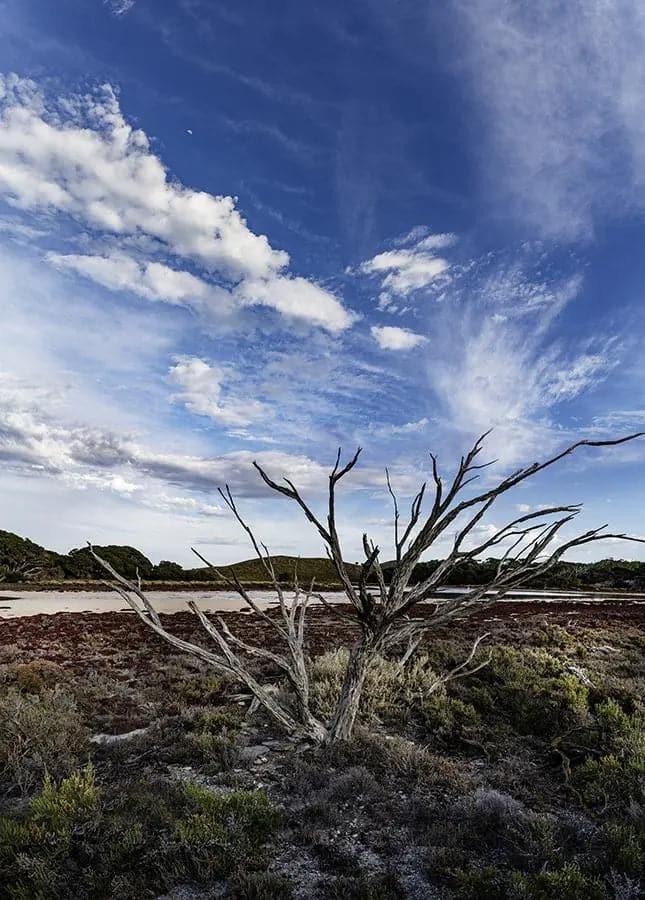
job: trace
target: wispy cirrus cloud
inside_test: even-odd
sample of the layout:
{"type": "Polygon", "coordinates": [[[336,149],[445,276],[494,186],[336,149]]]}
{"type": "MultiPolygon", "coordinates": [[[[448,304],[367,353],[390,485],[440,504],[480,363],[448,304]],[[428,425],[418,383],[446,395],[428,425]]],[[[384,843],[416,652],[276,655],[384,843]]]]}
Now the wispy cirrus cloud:
{"type": "Polygon", "coordinates": [[[464,434],[495,429],[489,441],[495,456],[510,465],[539,448],[550,447],[559,437],[564,425],[556,424],[555,409],[602,383],[620,358],[621,344],[615,337],[581,338],[576,342],[558,339],[555,327],[562,312],[574,300],[581,303],[582,282],[578,276],[540,276],[543,260],[532,268],[530,252],[508,263],[501,257],[490,256],[453,274],[453,280],[440,305],[435,304],[429,316],[433,335],[432,354],[426,361],[429,385],[440,403],[446,424],[464,434]]]}
{"type": "Polygon", "coordinates": [[[609,4],[602,0],[548,0],[539,4],[509,3],[504,0],[456,0],[453,7],[458,13],[459,41],[472,76],[471,87],[480,102],[479,131],[483,131],[487,145],[481,157],[497,216],[510,214],[537,234],[572,240],[592,235],[595,224],[636,206],[641,212],[645,205],[645,102],[642,87],[645,76],[645,7],[637,0],[609,4]]]}
{"type": "Polygon", "coordinates": [[[370,434],[379,437],[404,437],[419,434],[426,432],[430,421],[427,417],[423,417],[417,420],[406,422],[400,425],[395,424],[379,425],[372,425],[368,430],[370,434]]]}
{"type": "Polygon", "coordinates": [[[104,3],[114,15],[118,17],[126,14],[135,6],[135,0],[103,0],[104,3]]]}

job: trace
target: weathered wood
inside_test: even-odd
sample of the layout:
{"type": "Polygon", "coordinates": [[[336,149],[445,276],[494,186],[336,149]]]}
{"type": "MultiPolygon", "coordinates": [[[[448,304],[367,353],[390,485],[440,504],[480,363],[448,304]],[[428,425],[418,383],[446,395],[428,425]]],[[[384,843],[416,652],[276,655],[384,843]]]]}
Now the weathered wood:
{"type": "MultiPolygon", "coordinates": [[[[309,676],[305,651],[306,611],[312,597],[329,606],[323,594],[301,590],[295,573],[293,598],[287,599],[275,573],[269,552],[241,515],[228,485],[219,493],[247,535],[276,594],[280,616],[276,618],[262,610],[234,574],[226,575],[196,551],[192,551],[238,594],[254,613],[275,631],[286,647],[282,654],[246,643],[232,633],[221,618],[215,623],[193,602],[188,604],[217,647],[216,653],[168,633],[140,585],[128,581],[90,548],[93,555],[115,581],[111,584],[149,628],[179,649],[207,662],[217,671],[229,674],[247,687],[256,704],[261,706],[289,733],[299,732],[318,744],[351,739],[367,674],[376,656],[405,641],[408,645],[400,661],[404,666],[417,649],[426,632],[438,624],[466,617],[484,604],[492,604],[529,579],[550,570],[568,550],[610,537],[645,542],[641,538],[607,532],[603,525],[555,545],[561,530],[582,511],[579,505],[554,506],[517,517],[482,542],[464,550],[464,544],[498,499],[509,490],[584,446],[601,447],[619,445],[643,436],[643,432],[612,440],[578,441],[546,460],[517,470],[478,494],[462,501],[462,491],[493,463],[477,463],[487,434],[481,435],[461,461],[450,485],[445,490],[435,455],[431,455],[434,496],[430,512],[422,519],[425,482],[412,500],[408,524],[402,529],[398,501],[386,468],[386,484],[394,506],[394,564],[388,586],[385,581],[378,548],[365,533],[362,540],[365,556],[357,586],[348,576],[336,523],[336,485],[356,466],[361,449],[342,467],[340,448],[329,478],[327,520],[321,522],[290,479],[278,484],[254,461],[254,465],[267,486],[296,503],[319,533],[341,581],[352,612],[343,614],[360,628],[360,637],[351,651],[336,708],[329,724],[319,721],[310,708],[309,676]],[[437,604],[431,616],[420,619],[409,618],[412,610],[446,583],[457,564],[500,546],[506,546],[491,581],[437,604]],[[470,516],[457,532],[450,552],[428,579],[411,587],[410,581],[417,562],[463,513],[470,516]],[[270,661],[285,674],[293,694],[293,708],[283,703],[253,676],[245,659],[237,652],[270,661]]],[[[484,635],[476,640],[467,658],[429,686],[430,693],[458,678],[467,677],[488,664],[489,659],[471,666],[484,635]]]]}

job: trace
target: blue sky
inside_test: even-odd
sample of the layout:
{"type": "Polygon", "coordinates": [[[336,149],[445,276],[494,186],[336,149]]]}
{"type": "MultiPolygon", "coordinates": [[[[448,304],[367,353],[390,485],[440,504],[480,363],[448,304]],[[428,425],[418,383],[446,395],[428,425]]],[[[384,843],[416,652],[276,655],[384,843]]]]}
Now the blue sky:
{"type": "MultiPolygon", "coordinates": [[[[645,427],[643,286],[645,274],[645,12],[639,2],[506,3],[501,0],[449,0],[444,4],[364,0],[351,4],[196,0],[0,0],[0,300],[3,322],[0,386],[1,526],[62,550],[91,540],[135,543],[152,556],[189,562],[192,543],[219,562],[244,557],[248,550],[218,501],[216,486],[228,481],[274,551],[317,554],[319,546],[286,503],[266,497],[250,464],[257,457],[275,475],[287,473],[318,502],[337,446],[366,448],[342,502],[347,557],[358,558],[364,527],[387,551],[389,510],[381,473],[387,463],[402,497],[427,475],[429,449],[437,451],[446,471],[478,433],[495,426],[488,443],[499,473],[581,437],[611,437],[645,427]]],[[[507,499],[491,522],[544,503],[585,501],[582,527],[610,522],[613,528],[642,534],[644,443],[601,453],[586,452],[507,499]]],[[[642,546],[613,542],[593,547],[593,556],[645,557],[642,546]]]]}

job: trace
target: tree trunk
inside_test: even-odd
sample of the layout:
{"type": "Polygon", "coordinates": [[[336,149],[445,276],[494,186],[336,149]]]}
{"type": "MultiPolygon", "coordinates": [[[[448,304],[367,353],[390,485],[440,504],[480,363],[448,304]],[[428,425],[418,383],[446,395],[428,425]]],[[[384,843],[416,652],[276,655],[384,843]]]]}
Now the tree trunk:
{"type": "Polygon", "coordinates": [[[329,731],[328,742],[332,743],[349,740],[352,735],[359,707],[366,674],[377,652],[377,646],[373,635],[364,635],[351,652],[339,699],[329,731]]]}

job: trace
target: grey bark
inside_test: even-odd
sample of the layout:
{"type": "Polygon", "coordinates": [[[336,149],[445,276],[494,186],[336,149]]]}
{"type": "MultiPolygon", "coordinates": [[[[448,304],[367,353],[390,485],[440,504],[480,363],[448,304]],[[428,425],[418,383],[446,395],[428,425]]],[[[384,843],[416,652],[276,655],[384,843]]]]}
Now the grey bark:
{"type": "MultiPolygon", "coordinates": [[[[408,524],[402,528],[399,503],[386,469],[386,484],[394,506],[394,559],[390,583],[386,584],[378,547],[363,535],[365,559],[356,585],[348,575],[336,522],[336,486],[356,466],[361,449],[342,467],[340,449],[329,479],[326,521],[321,520],[289,479],[277,484],[257,463],[253,463],[267,487],[295,502],[322,538],[345,593],[351,612],[335,610],[312,586],[302,591],[295,572],[293,598],[287,599],[278,580],[266,545],[258,541],[239,511],[228,486],[219,493],[247,535],[276,594],[280,616],[276,619],[260,609],[235,575],[224,574],[196,551],[192,551],[238,594],[285,646],[282,653],[251,645],[234,636],[221,618],[215,624],[193,603],[188,604],[217,648],[214,652],[170,634],[138,583],[129,582],[92,551],[114,580],[111,586],[125,599],[145,624],[175,647],[209,663],[217,671],[231,675],[246,686],[255,699],[288,733],[298,732],[317,743],[350,740],[359,711],[366,676],[377,654],[407,643],[401,662],[407,663],[428,631],[438,624],[461,619],[485,605],[498,601],[514,588],[551,569],[569,549],[607,538],[644,541],[627,535],[607,532],[604,526],[557,543],[561,532],[580,512],[580,505],[556,506],[519,516],[484,540],[465,549],[476,528],[500,496],[582,447],[614,446],[643,436],[643,432],[612,440],[576,442],[545,461],[521,468],[476,495],[462,499],[462,493],[491,463],[477,463],[486,435],[482,435],[460,462],[453,480],[444,486],[435,457],[431,455],[434,496],[428,513],[422,514],[427,484],[422,485],[411,503],[408,524]],[[307,660],[305,650],[305,626],[308,604],[315,598],[359,627],[361,635],[351,652],[336,709],[329,724],[319,720],[310,708],[307,660]],[[436,594],[459,563],[505,546],[492,581],[437,604],[430,617],[412,618],[415,606],[436,594]],[[258,657],[270,661],[284,673],[292,691],[294,703],[288,707],[256,680],[245,657],[258,657]],[[418,584],[409,584],[417,562],[457,520],[462,523],[454,538],[451,551],[429,578],[418,584]]],[[[466,660],[438,678],[431,690],[478,671],[488,660],[470,667],[483,636],[478,638],[466,660]]]]}

